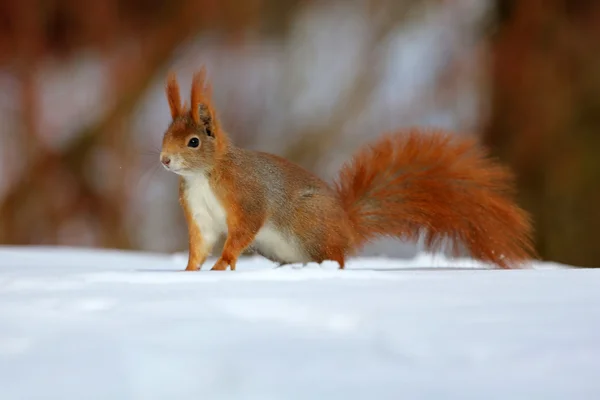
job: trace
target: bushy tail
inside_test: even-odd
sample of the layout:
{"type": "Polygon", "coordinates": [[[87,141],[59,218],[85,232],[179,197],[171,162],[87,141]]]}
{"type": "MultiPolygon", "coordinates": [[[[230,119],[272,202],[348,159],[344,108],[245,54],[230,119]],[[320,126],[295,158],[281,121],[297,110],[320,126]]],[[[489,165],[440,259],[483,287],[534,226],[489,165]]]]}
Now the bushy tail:
{"type": "Polygon", "coordinates": [[[518,207],[513,199],[513,179],[510,171],[488,159],[486,152],[473,141],[440,131],[424,132],[414,129],[405,132],[387,136],[358,152],[342,169],[335,187],[356,232],[356,246],[360,247],[372,239],[384,236],[416,240],[424,232],[426,249],[432,252],[440,251],[444,239],[449,239],[456,255],[461,244],[467,248],[473,258],[493,263],[503,268],[515,267],[535,254],[532,241],[532,229],[528,214],[518,207]]]}

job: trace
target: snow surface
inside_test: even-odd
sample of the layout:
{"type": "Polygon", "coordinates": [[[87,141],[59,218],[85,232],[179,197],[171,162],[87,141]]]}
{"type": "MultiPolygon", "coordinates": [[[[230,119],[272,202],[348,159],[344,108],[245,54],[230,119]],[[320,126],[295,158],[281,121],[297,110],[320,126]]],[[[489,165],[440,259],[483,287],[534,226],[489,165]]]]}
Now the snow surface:
{"type": "Polygon", "coordinates": [[[554,264],[532,264],[529,270],[500,271],[466,260],[453,261],[422,255],[412,260],[354,259],[345,271],[337,271],[334,265],[279,268],[259,257],[239,261],[237,272],[179,272],[186,264],[185,254],[165,255],[70,249],[0,247],[0,399],[303,399],[600,399],[600,270],[573,269],[554,264]]]}

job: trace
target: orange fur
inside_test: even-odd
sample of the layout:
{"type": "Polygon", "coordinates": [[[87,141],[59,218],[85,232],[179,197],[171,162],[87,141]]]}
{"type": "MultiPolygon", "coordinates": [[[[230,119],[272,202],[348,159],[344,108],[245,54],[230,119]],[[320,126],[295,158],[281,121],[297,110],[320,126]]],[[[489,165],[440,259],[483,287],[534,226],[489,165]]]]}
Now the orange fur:
{"type": "Polygon", "coordinates": [[[512,198],[512,175],[507,169],[488,160],[484,151],[472,140],[456,137],[442,131],[423,131],[412,129],[405,133],[387,136],[360,151],[353,160],[342,168],[336,188],[344,208],[356,229],[358,247],[378,237],[388,236],[413,240],[418,239],[420,233],[425,233],[425,244],[428,251],[439,251],[443,239],[450,239],[455,255],[458,250],[457,243],[464,244],[474,258],[494,263],[503,268],[515,266],[534,255],[531,227],[528,215],[515,204],[512,198]]]}
{"type": "MultiPolygon", "coordinates": [[[[248,215],[245,214],[243,208],[239,206],[239,202],[234,200],[227,202],[228,206],[227,224],[228,230],[228,235],[224,245],[222,255],[212,269],[219,270],[224,269],[229,265],[231,270],[235,270],[237,260],[240,255],[254,240],[265,219],[260,213],[248,215]]],[[[230,196],[235,193],[229,191],[226,195],[230,196]]]]}
{"type": "Polygon", "coordinates": [[[385,236],[414,240],[424,233],[426,248],[431,251],[439,250],[443,240],[448,238],[456,253],[458,244],[463,244],[474,258],[494,263],[502,268],[517,267],[534,253],[531,237],[531,225],[527,214],[517,206],[512,198],[512,177],[509,171],[486,157],[485,152],[472,141],[441,131],[426,132],[415,129],[386,136],[359,151],[342,169],[335,184],[330,186],[302,167],[275,155],[235,147],[221,128],[211,98],[204,68],[194,75],[191,93],[191,108],[181,109],[176,79],[170,74],[167,90],[173,121],[164,136],[161,159],[173,160],[165,167],[181,176],[180,200],[188,226],[190,254],[186,270],[196,270],[203,264],[214,245],[216,236],[224,239],[223,249],[212,270],[236,269],[237,258],[244,252],[254,251],[280,264],[335,261],[344,269],[346,258],[374,239],[385,236]]]}

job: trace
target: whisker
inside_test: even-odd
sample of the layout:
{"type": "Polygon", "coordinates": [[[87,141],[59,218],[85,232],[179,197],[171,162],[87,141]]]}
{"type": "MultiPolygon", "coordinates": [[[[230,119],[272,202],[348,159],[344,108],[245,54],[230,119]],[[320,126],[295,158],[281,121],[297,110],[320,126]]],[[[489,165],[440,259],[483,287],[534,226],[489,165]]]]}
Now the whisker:
{"type": "Polygon", "coordinates": [[[145,190],[148,183],[153,178],[160,167],[158,163],[154,163],[150,168],[144,168],[144,170],[141,174],[140,179],[139,177],[137,184],[135,185],[135,189],[136,193],[139,189],[145,190]],[[142,184],[144,184],[144,186],[142,189],[142,184]]]}
{"type": "Polygon", "coordinates": [[[158,158],[160,154],[160,151],[150,150],[145,150],[147,151],[143,151],[137,152],[138,155],[151,156],[158,158]]]}
{"type": "Polygon", "coordinates": [[[156,156],[160,155],[160,152],[152,151],[143,151],[145,152],[140,152],[137,154],[148,155],[156,156]]]}
{"type": "Polygon", "coordinates": [[[151,147],[145,149],[141,149],[141,150],[136,152],[137,154],[144,155],[152,155],[157,157],[159,156],[161,152],[161,148],[156,146],[149,146],[151,147]]]}

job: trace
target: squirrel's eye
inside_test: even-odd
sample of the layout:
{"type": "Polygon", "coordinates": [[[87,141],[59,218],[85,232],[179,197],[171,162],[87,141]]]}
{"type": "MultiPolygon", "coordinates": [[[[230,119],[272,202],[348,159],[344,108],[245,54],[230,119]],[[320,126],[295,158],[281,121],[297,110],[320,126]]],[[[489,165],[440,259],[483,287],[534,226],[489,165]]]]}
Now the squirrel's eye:
{"type": "Polygon", "coordinates": [[[195,137],[193,138],[191,138],[188,143],[188,147],[195,148],[199,146],[199,139],[195,137]]]}

